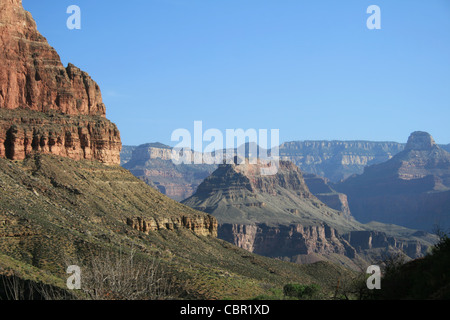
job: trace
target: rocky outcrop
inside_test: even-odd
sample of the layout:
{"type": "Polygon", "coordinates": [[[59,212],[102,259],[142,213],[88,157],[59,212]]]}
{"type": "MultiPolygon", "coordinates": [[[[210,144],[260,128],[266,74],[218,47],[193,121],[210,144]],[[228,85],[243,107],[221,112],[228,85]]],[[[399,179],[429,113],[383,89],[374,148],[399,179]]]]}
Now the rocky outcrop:
{"type": "Polygon", "coordinates": [[[117,127],[106,119],[106,109],[102,99],[99,86],[89,75],[73,65],[63,66],[57,53],[37,30],[36,24],[30,14],[24,10],[20,0],[9,0],[0,2],[0,42],[2,49],[0,53],[0,133],[0,156],[19,161],[29,154],[36,151],[78,159],[98,160],[107,164],[119,164],[121,146],[120,135],[117,127]]]}
{"type": "Polygon", "coordinates": [[[425,132],[418,131],[413,133],[412,133],[409,138],[405,148],[405,151],[425,151],[430,150],[437,146],[436,143],[433,138],[429,133],[425,132]]]}
{"type": "Polygon", "coordinates": [[[56,51],[48,44],[46,40],[38,31],[31,14],[23,9],[21,0],[7,0],[0,3],[0,41],[2,49],[0,53],[0,59],[2,67],[0,71],[0,108],[9,109],[15,109],[22,108],[42,112],[53,110],[72,115],[96,115],[104,117],[106,111],[102,99],[99,87],[87,74],[71,64],[64,68],[56,51]]]}
{"type": "Polygon", "coordinates": [[[262,193],[273,195],[277,195],[278,193],[277,189],[282,188],[294,192],[299,198],[306,199],[313,199],[314,197],[308,188],[303,178],[301,171],[290,161],[280,161],[278,167],[278,173],[275,175],[260,175],[260,165],[253,165],[248,161],[236,166],[235,167],[236,172],[248,178],[249,184],[249,189],[251,192],[262,193]]]}
{"type": "Polygon", "coordinates": [[[77,160],[85,159],[90,160],[95,160],[111,165],[120,163],[120,153],[121,143],[120,134],[116,126],[104,118],[93,119],[87,116],[69,116],[53,113],[43,113],[21,110],[0,110],[0,157],[16,160],[22,160],[33,151],[67,157],[77,160]]]}
{"type": "Polygon", "coordinates": [[[182,228],[188,229],[201,236],[210,236],[217,237],[217,229],[218,227],[217,220],[213,217],[209,215],[199,215],[191,217],[184,216],[177,218],[154,218],[145,220],[143,217],[131,218],[127,218],[126,223],[134,229],[147,234],[152,231],[167,230],[174,230],[182,228]]]}
{"type": "Polygon", "coordinates": [[[398,154],[389,161],[366,168],[363,174],[353,177],[333,186],[337,191],[347,194],[351,211],[355,218],[362,222],[378,221],[400,225],[415,229],[431,231],[434,226],[438,225],[443,228],[450,226],[450,216],[447,211],[450,206],[450,154],[439,147],[428,133],[422,132],[413,132],[410,137],[404,151],[398,154]]]}

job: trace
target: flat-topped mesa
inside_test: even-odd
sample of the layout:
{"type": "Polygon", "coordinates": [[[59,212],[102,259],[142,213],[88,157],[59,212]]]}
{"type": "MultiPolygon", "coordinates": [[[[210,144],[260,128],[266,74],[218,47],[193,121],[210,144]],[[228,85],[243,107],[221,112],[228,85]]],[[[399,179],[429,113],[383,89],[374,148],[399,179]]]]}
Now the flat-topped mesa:
{"type": "Polygon", "coordinates": [[[429,133],[420,131],[416,131],[411,134],[406,145],[405,150],[414,150],[419,151],[426,150],[430,150],[436,146],[437,146],[433,138],[429,133]]]}
{"type": "Polygon", "coordinates": [[[0,81],[0,157],[20,161],[33,152],[49,153],[78,160],[83,159],[94,160],[113,165],[120,164],[121,139],[117,127],[106,119],[106,111],[98,84],[85,72],[71,64],[64,68],[58,54],[38,31],[31,14],[22,8],[22,0],[1,0],[0,5],[0,81]]]}

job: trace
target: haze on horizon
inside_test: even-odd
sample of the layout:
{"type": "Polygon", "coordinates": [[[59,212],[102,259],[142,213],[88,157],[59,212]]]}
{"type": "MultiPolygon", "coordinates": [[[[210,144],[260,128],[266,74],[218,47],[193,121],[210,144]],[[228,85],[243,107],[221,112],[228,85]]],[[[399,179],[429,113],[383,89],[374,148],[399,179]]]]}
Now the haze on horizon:
{"type": "Polygon", "coordinates": [[[343,2],[321,0],[312,2],[293,0],[257,0],[241,1],[173,0],[93,1],[81,0],[41,1],[23,0],[23,5],[35,18],[39,30],[59,53],[64,64],[71,62],[90,74],[100,84],[109,119],[118,124],[124,145],[136,145],[156,141],[171,145],[170,136],[178,128],[193,130],[193,121],[202,120],[206,129],[215,128],[224,131],[228,128],[280,129],[280,142],[299,140],[358,140],[406,142],[410,132],[428,131],[440,145],[450,143],[448,127],[450,94],[450,32],[450,4],[447,0],[423,1],[351,0],[343,2]],[[70,30],[66,28],[67,7],[74,4],[80,6],[82,13],[82,30],[70,30]],[[366,28],[367,7],[373,4],[381,8],[381,30],[370,30],[366,28]]]}

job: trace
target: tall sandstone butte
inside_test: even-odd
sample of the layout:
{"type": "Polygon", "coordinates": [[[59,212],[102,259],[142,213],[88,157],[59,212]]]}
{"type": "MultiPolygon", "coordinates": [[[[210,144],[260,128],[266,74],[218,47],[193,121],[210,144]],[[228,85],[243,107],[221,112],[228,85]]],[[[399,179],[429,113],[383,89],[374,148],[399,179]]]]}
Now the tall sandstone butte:
{"type": "Polygon", "coordinates": [[[16,160],[23,160],[30,152],[37,151],[68,157],[77,160],[83,159],[96,160],[111,165],[120,164],[120,155],[121,145],[120,134],[116,126],[106,119],[106,111],[98,84],[85,72],[71,64],[64,68],[58,54],[38,31],[31,14],[23,8],[21,0],[1,0],[0,5],[0,81],[0,157],[16,160]]]}

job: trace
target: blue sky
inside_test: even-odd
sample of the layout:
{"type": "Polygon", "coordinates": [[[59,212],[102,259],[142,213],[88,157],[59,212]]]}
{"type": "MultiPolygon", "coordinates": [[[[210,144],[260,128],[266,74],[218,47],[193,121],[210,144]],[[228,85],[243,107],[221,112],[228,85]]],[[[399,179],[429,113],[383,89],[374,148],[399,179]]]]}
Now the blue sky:
{"type": "Polygon", "coordinates": [[[24,7],[33,14],[39,30],[59,53],[64,64],[71,62],[87,72],[99,83],[107,109],[107,117],[118,125],[124,144],[133,145],[157,141],[172,145],[171,134],[175,129],[184,128],[193,131],[194,121],[201,120],[205,129],[279,129],[281,141],[306,140],[368,140],[405,142],[411,132],[418,130],[430,132],[438,143],[450,143],[450,1],[446,0],[377,0],[313,1],[291,0],[76,0],[23,0],[24,7]],[[75,4],[81,8],[82,30],[70,30],[66,27],[67,7],[75,4]],[[366,27],[367,7],[373,3],[381,8],[381,30],[370,30],[366,27]]]}

